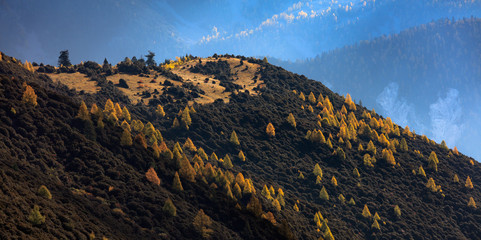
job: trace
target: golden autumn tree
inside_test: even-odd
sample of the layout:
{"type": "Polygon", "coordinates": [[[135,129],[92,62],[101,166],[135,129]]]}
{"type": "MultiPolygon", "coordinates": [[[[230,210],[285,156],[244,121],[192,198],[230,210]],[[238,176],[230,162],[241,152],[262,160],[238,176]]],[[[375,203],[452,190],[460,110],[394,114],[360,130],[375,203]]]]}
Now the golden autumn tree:
{"type": "Polygon", "coordinates": [[[131,132],[132,129],[131,128],[130,124],[125,120],[123,120],[120,126],[121,126],[121,128],[130,132],[131,132]]]}
{"type": "Polygon", "coordinates": [[[338,183],[336,178],[335,177],[334,175],[331,179],[331,184],[336,187],[338,186],[338,183]]]}
{"type": "Polygon", "coordinates": [[[210,160],[216,162],[220,161],[219,160],[216,154],[214,153],[216,152],[212,152],[211,157],[210,155],[210,160]]]}
{"type": "Polygon", "coordinates": [[[205,152],[205,151],[201,146],[199,149],[198,147],[197,154],[205,161],[209,160],[208,159],[208,156],[205,152]]]}
{"type": "Polygon", "coordinates": [[[239,150],[238,157],[239,159],[244,162],[246,159],[246,158],[242,150],[240,152],[239,150]]]}
{"type": "Polygon", "coordinates": [[[84,101],[82,101],[80,106],[79,109],[78,113],[76,117],[85,121],[91,120],[90,119],[90,115],[88,111],[87,107],[84,101]]]}
{"type": "Polygon", "coordinates": [[[430,154],[428,161],[429,162],[433,161],[434,163],[438,164],[439,162],[438,158],[435,152],[433,150],[430,154]]]}
{"type": "Polygon", "coordinates": [[[212,219],[207,215],[206,215],[202,209],[200,209],[197,214],[194,218],[193,223],[194,229],[201,234],[203,238],[209,238],[214,231],[211,228],[212,223],[212,219]]]}
{"type": "Polygon", "coordinates": [[[380,226],[377,220],[375,218],[374,221],[372,225],[371,224],[371,229],[380,230],[380,226]]]}
{"type": "Polygon", "coordinates": [[[178,191],[182,191],[184,190],[180,180],[178,172],[175,172],[175,173],[172,186],[173,188],[174,189],[178,191]]]}
{"type": "Polygon", "coordinates": [[[294,206],[293,205],[293,210],[297,212],[299,212],[300,211],[298,206],[296,202],[294,206]]]}
{"type": "Polygon", "coordinates": [[[229,155],[227,154],[226,154],[223,160],[225,160],[222,163],[223,167],[227,169],[231,169],[233,166],[232,162],[229,155]]]}
{"type": "Polygon", "coordinates": [[[132,139],[131,132],[126,129],[124,129],[121,137],[120,144],[122,146],[131,146],[133,144],[132,139]]]}
{"type": "Polygon", "coordinates": [[[370,218],[371,216],[371,214],[367,205],[368,204],[365,204],[362,212],[362,216],[366,218],[370,218]]]}
{"type": "Polygon", "coordinates": [[[106,103],[105,104],[103,114],[104,112],[104,116],[108,118],[112,113],[115,113],[115,109],[114,104],[112,101],[113,100],[107,99],[106,103]]]}
{"type": "Polygon", "coordinates": [[[40,225],[44,223],[45,223],[45,216],[44,216],[40,213],[40,209],[38,205],[34,205],[33,209],[32,209],[28,218],[29,221],[34,225],[40,225]]]}
{"type": "Polygon", "coordinates": [[[459,178],[457,174],[455,174],[453,178],[453,182],[458,183],[460,182],[459,178]]]}
{"type": "Polygon", "coordinates": [[[400,216],[401,218],[401,210],[399,206],[397,205],[395,205],[394,210],[395,215],[399,218],[400,216]]]}
{"type": "Polygon", "coordinates": [[[45,185],[41,185],[38,190],[39,191],[37,191],[39,195],[47,199],[52,199],[52,196],[50,192],[46,186],[45,185]]]}
{"type": "Polygon", "coordinates": [[[263,188],[261,192],[261,195],[265,197],[266,199],[271,200],[274,198],[272,197],[270,192],[266,185],[264,184],[263,188]]]}
{"type": "Polygon", "coordinates": [[[320,198],[323,200],[327,201],[329,200],[329,196],[324,186],[323,187],[320,192],[320,198]]]}
{"type": "Polygon", "coordinates": [[[95,102],[94,105],[93,103],[90,110],[90,114],[91,114],[97,117],[101,117],[100,116],[101,111],[95,102]]]}
{"type": "Polygon", "coordinates": [[[397,165],[396,164],[396,163],[395,159],[391,150],[387,149],[383,149],[382,152],[382,156],[385,161],[389,164],[393,166],[397,165]]]}
{"type": "Polygon", "coordinates": [[[272,123],[269,123],[266,128],[266,132],[270,137],[274,137],[275,135],[275,129],[272,123]]]}
{"type": "Polygon", "coordinates": [[[145,174],[147,180],[152,183],[156,185],[160,185],[160,180],[158,176],[157,175],[156,171],[155,171],[151,166],[145,174]]]}
{"type": "Polygon", "coordinates": [[[459,152],[456,146],[453,148],[453,152],[455,155],[459,155],[459,152]]]}
{"type": "Polygon", "coordinates": [[[465,183],[465,187],[469,189],[473,189],[473,186],[470,176],[468,176],[465,183]]]}
{"type": "Polygon", "coordinates": [[[353,173],[354,176],[359,178],[360,176],[360,174],[357,168],[354,168],[353,173]]]}
{"type": "Polygon", "coordinates": [[[349,93],[347,93],[346,96],[345,100],[345,104],[348,105],[350,110],[354,111],[356,110],[356,106],[351,97],[349,93]]]}
{"type": "Polygon", "coordinates": [[[121,108],[119,103],[115,103],[114,107],[115,111],[115,113],[118,119],[122,119],[123,115],[123,113],[122,108],[121,108]]]}
{"type": "Polygon", "coordinates": [[[432,191],[432,192],[436,192],[440,190],[441,188],[441,186],[437,186],[435,183],[434,179],[433,178],[429,178],[428,183],[427,181],[426,187],[432,191]]]}
{"type": "Polygon", "coordinates": [[[23,103],[27,103],[33,105],[34,107],[37,106],[37,95],[36,95],[34,90],[31,86],[27,85],[26,84],[26,88],[24,92],[22,97],[22,101],[23,103]]]}
{"type": "Polygon", "coordinates": [[[163,117],[165,116],[165,113],[163,108],[160,104],[158,105],[157,106],[155,111],[158,116],[163,117]]]}
{"type": "Polygon", "coordinates": [[[188,150],[192,152],[196,152],[197,150],[197,149],[191,139],[188,137],[185,142],[183,146],[183,150],[184,149],[188,150]]]}
{"type": "Polygon", "coordinates": [[[126,107],[125,105],[122,110],[122,117],[120,117],[128,122],[132,121],[131,120],[131,116],[130,113],[126,107]]]}
{"type": "Polygon", "coordinates": [[[418,175],[420,175],[424,177],[426,177],[426,174],[422,166],[420,166],[418,170],[418,175]]]}
{"type": "Polygon", "coordinates": [[[305,95],[301,92],[300,91],[299,98],[303,101],[307,100],[305,99],[305,95]]]}
{"type": "Polygon", "coordinates": [[[296,121],[294,115],[291,113],[290,112],[287,118],[287,122],[293,127],[296,128],[297,124],[296,126],[296,121]]]}
{"type": "Polygon", "coordinates": [[[165,202],[163,207],[163,211],[169,215],[171,216],[175,216],[177,215],[176,212],[176,208],[171,199],[169,197],[165,202]]]}
{"type": "Polygon", "coordinates": [[[181,118],[182,126],[188,130],[191,124],[192,124],[192,120],[190,114],[190,110],[187,105],[182,113],[181,118]]]}
{"type": "Polygon", "coordinates": [[[312,102],[310,103],[315,104],[317,100],[316,99],[315,95],[311,92],[310,93],[308,97],[309,102],[312,102]]]}
{"type": "Polygon", "coordinates": [[[234,131],[236,130],[232,131],[230,138],[230,142],[235,145],[238,146],[240,145],[240,142],[239,142],[236,132],[234,131]]]}
{"type": "Polygon", "coordinates": [[[320,176],[318,177],[322,178],[322,170],[319,165],[320,164],[315,163],[317,164],[314,166],[313,172],[315,176],[320,176]]]}
{"type": "Polygon", "coordinates": [[[366,149],[369,153],[370,151],[373,156],[376,154],[376,148],[373,143],[371,139],[367,146],[367,149],[366,149]]]}
{"type": "Polygon", "coordinates": [[[174,118],[172,126],[172,128],[176,128],[180,126],[179,120],[176,118],[174,118]]]}
{"type": "Polygon", "coordinates": [[[179,173],[182,177],[190,182],[195,182],[195,175],[196,175],[195,171],[190,162],[187,158],[185,154],[184,153],[180,162],[180,166],[179,173]]]}
{"type": "Polygon", "coordinates": [[[470,197],[468,202],[468,206],[473,208],[477,208],[476,204],[473,198],[474,197],[470,197]]]}

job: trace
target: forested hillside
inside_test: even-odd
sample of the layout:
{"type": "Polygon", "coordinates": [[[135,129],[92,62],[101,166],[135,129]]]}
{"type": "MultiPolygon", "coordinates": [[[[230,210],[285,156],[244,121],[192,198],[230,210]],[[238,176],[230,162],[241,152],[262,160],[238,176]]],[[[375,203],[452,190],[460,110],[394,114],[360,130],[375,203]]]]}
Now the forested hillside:
{"type": "Polygon", "coordinates": [[[343,93],[350,92],[354,98],[362,100],[363,104],[370,108],[374,108],[384,115],[388,115],[401,124],[408,124],[417,131],[433,137],[438,141],[446,140],[451,147],[456,145],[478,159],[481,155],[474,143],[481,134],[481,130],[477,123],[481,118],[481,108],[474,103],[481,102],[481,68],[478,64],[481,60],[481,19],[473,18],[456,20],[443,19],[403,31],[398,34],[381,37],[324,53],[313,59],[295,62],[284,62],[271,59],[272,63],[282,66],[289,70],[319,81],[326,82],[336,91],[343,93]]]}
{"type": "MultiPolygon", "coordinates": [[[[140,101],[134,105],[121,89],[126,85],[108,82],[107,76],[120,74],[119,65],[104,69],[82,70],[85,65],[65,66],[64,71],[85,77],[100,89],[89,93],[85,89],[73,89],[37,70],[31,64],[3,55],[0,59],[0,182],[0,205],[5,212],[0,217],[0,233],[2,238],[40,239],[62,238],[95,239],[364,239],[473,239],[481,234],[481,212],[476,204],[480,202],[481,165],[458,151],[401,127],[391,120],[354,103],[350,95],[340,96],[319,83],[257,59],[226,55],[206,59],[187,57],[155,66],[126,61],[122,62],[130,69],[140,67],[141,71],[129,75],[148,78],[162,88],[143,92],[148,102],[140,101]],[[224,91],[211,102],[205,102],[204,81],[211,87],[224,91]],[[194,84],[201,75],[191,75],[192,79],[183,78],[191,73],[208,75],[208,79],[194,84]],[[243,74],[253,67],[257,69],[254,75],[243,74]]],[[[53,70],[54,74],[62,74],[62,68],[45,67],[53,70]]]]}

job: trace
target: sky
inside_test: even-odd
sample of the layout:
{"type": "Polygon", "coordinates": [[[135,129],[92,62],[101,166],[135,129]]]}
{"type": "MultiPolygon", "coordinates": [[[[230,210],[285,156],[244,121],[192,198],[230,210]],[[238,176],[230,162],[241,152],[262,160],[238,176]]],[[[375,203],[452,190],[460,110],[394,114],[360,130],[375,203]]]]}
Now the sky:
{"type": "Polygon", "coordinates": [[[155,52],[157,62],[187,54],[199,56],[209,56],[215,53],[224,53],[252,56],[266,56],[293,61],[315,56],[329,50],[387,34],[396,33],[406,28],[418,25],[442,17],[457,18],[479,14],[479,1],[397,0],[308,1],[230,0],[179,1],[165,0],[106,0],[102,1],[90,0],[52,0],[48,1],[26,0],[0,0],[0,50],[21,59],[55,65],[60,51],[65,49],[69,50],[72,62],[76,63],[87,60],[102,62],[105,57],[112,63],[117,63],[127,57],[146,55],[149,50],[155,52]]]}
{"type": "MultiPolygon", "coordinates": [[[[34,62],[56,65],[60,50],[69,50],[72,63],[76,64],[82,61],[91,60],[102,63],[105,57],[110,63],[116,64],[127,57],[146,55],[150,50],[156,54],[155,60],[159,62],[188,54],[205,57],[215,53],[274,58],[287,61],[293,61],[311,58],[328,51],[384,35],[398,33],[402,30],[442,18],[457,19],[473,16],[481,17],[481,0],[319,0],[315,1],[247,0],[106,0],[51,0],[47,1],[29,0],[0,0],[0,51],[19,59],[34,62]]],[[[441,132],[449,128],[462,128],[437,117],[444,114],[443,107],[455,104],[458,94],[454,88],[430,107],[429,113],[434,120],[431,124],[441,132]]],[[[381,103],[395,110],[392,115],[401,115],[405,113],[402,109],[408,107],[402,99],[383,99],[382,96],[390,96],[397,91],[397,85],[389,85],[380,96],[381,103]]],[[[450,112],[451,120],[455,122],[460,113],[450,112]]]]}

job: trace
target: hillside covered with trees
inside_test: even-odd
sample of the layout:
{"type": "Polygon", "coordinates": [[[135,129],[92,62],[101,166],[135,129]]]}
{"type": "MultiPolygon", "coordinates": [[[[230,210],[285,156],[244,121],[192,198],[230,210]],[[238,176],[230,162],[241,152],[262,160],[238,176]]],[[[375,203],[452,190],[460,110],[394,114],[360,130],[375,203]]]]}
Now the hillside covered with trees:
{"type": "Polygon", "coordinates": [[[349,95],[341,96],[331,91],[321,83],[287,71],[264,60],[228,55],[210,57],[205,59],[188,56],[158,65],[128,59],[115,66],[90,63],[58,67],[33,65],[2,54],[0,61],[0,202],[4,213],[0,216],[0,237],[10,239],[64,239],[381,239],[473,239],[481,235],[481,212],[477,206],[481,200],[481,165],[455,148],[450,150],[444,142],[437,143],[393,122],[388,116],[384,117],[357,104],[349,95]],[[132,102],[133,97],[121,90],[125,85],[107,80],[109,76],[128,73],[131,77],[148,78],[150,84],[162,87],[142,92],[148,101],[132,102]],[[76,89],[59,81],[52,81],[53,74],[70,74],[96,86],[76,84],[76,89]],[[254,75],[246,74],[250,69],[256,69],[254,75]]]}
{"type": "Polygon", "coordinates": [[[410,126],[417,131],[432,137],[438,141],[446,140],[451,147],[456,145],[474,157],[480,158],[481,154],[477,148],[477,139],[481,134],[481,130],[477,123],[481,117],[481,109],[474,103],[481,102],[481,83],[481,69],[478,63],[481,61],[481,19],[475,18],[455,19],[442,19],[423,25],[405,30],[397,34],[376,38],[370,41],[362,41],[357,44],[326,52],[312,59],[294,62],[284,62],[273,59],[270,61],[289,70],[328,84],[334,90],[343,93],[349,93],[371,109],[374,108],[384,115],[390,116],[401,124],[410,126]]]}

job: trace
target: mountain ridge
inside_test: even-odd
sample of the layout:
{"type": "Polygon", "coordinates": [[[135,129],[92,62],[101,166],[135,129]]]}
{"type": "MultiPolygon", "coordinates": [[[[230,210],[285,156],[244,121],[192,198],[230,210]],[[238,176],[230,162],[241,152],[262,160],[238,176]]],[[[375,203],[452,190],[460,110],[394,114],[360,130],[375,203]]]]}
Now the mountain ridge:
{"type": "MultiPolygon", "coordinates": [[[[350,113],[360,121],[369,119],[365,113],[388,125],[388,120],[357,105],[353,111],[347,99],[331,91],[320,83],[286,71],[261,60],[249,58],[244,59],[259,65],[258,77],[266,86],[258,89],[258,95],[232,90],[228,103],[219,100],[206,104],[192,104],[190,110],[186,110],[192,90],[183,88],[184,96],[168,90],[149,104],[139,103],[134,105],[112,84],[101,80],[103,73],[90,75],[102,88],[95,94],[80,94],[52,81],[46,76],[28,71],[15,60],[4,55],[0,65],[1,84],[2,138],[9,141],[0,148],[6,153],[15,152],[20,166],[6,156],[1,159],[4,171],[3,178],[13,182],[19,182],[13,176],[17,174],[25,178],[28,199],[21,208],[17,206],[19,217],[14,220],[22,226],[12,225],[12,219],[2,219],[5,237],[53,236],[71,238],[86,238],[90,233],[114,239],[123,239],[139,234],[140,238],[187,239],[199,238],[202,234],[192,229],[192,221],[200,209],[214,220],[211,237],[215,239],[277,239],[288,238],[309,239],[330,236],[323,233],[329,230],[336,239],[367,239],[438,238],[445,236],[458,239],[475,238],[479,231],[480,210],[466,206],[470,197],[479,202],[479,164],[417,134],[410,138],[398,125],[399,134],[377,127],[372,127],[389,138],[387,147],[376,137],[377,160],[371,168],[362,158],[368,151],[357,151],[359,142],[366,148],[374,133],[364,135],[358,128],[359,137],[340,141],[344,133],[340,133],[343,121],[354,124],[350,113]],[[156,158],[155,145],[143,146],[143,141],[153,139],[148,135],[144,138],[132,135],[133,143],[132,147],[120,145],[123,133],[119,123],[105,118],[104,129],[98,126],[98,117],[92,113],[88,115],[93,124],[78,118],[82,100],[91,108],[94,102],[101,107],[110,98],[126,107],[134,119],[151,124],[163,135],[156,138],[175,153],[176,145],[191,139],[197,148],[202,147],[209,156],[213,153],[226,160],[228,154],[234,166],[228,167],[223,161],[203,160],[216,168],[218,179],[210,179],[201,171],[196,170],[195,183],[190,183],[176,164],[186,164],[182,160],[178,163],[163,154],[156,158]],[[230,199],[222,188],[235,185],[227,172],[242,173],[254,186],[256,194],[247,193],[236,200],[230,199]],[[87,218],[86,225],[63,226],[61,222],[81,214],[81,206],[88,206],[91,214],[102,210],[98,217],[87,218]],[[26,220],[33,203],[40,205],[41,212],[49,218],[41,227],[33,226],[26,220]],[[279,212],[263,190],[263,185],[273,186],[274,194],[282,188],[285,204],[279,212]],[[74,213],[60,214],[52,209],[71,202],[59,192],[79,200],[74,213]],[[21,100],[25,82],[35,90],[38,104],[34,107],[21,100]],[[380,231],[371,228],[372,219],[365,219],[362,215],[364,205],[380,215],[380,231]],[[428,179],[416,173],[420,165],[426,168],[426,174],[442,186],[442,192],[429,190],[425,185],[428,179]],[[60,181],[49,180],[39,184],[38,180],[26,173],[33,172],[40,176],[50,176],[43,172],[53,168],[60,181]],[[170,217],[162,208],[167,198],[171,198],[177,208],[178,217],[170,217]],[[322,143],[314,143],[307,133],[320,130],[333,146],[322,143]],[[40,184],[46,185],[52,192],[53,200],[47,200],[35,194],[40,184]],[[159,187],[148,181],[144,175],[151,166],[161,179],[159,187]],[[469,189],[451,180],[456,172],[463,184],[468,175],[474,183],[474,189],[469,189]],[[427,160],[431,152],[437,153],[439,171],[431,170],[427,160]],[[394,148],[395,166],[384,160],[381,151],[394,148]],[[175,191],[173,181],[176,171],[180,172],[183,191],[175,191]],[[316,176],[312,173],[315,164],[319,164],[323,172],[321,184],[316,184],[316,176]],[[319,210],[328,221],[318,226],[312,220],[319,210]],[[266,220],[260,215],[272,212],[278,223],[273,224],[266,220]],[[324,96],[320,101],[309,102],[308,92],[324,96]],[[318,196],[322,188],[326,188],[331,200],[325,201],[318,196]],[[394,140],[406,139],[408,150],[401,150],[394,140]],[[275,136],[266,135],[267,123],[272,123],[275,128],[275,136]],[[253,196],[262,203],[261,212],[252,207],[253,196]],[[166,115],[160,118],[154,111],[161,103],[166,115]],[[345,195],[346,202],[352,197],[356,205],[343,204],[338,195],[345,195]],[[295,128],[286,120],[291,112],[297,123],[295,128]],[[230,139],[233,130],[237,133],[239,144],[233,144],[230,139]],[[402,209],[402,216],[397,218],[393,209],[396,204],[402,209]],[[121,233],[110,230],[111,225],[122,224],[121,233]],[[191,113],[191,125],[182,117],[186,111],[191,113]],[[245,162],[236,157],[241,149],[246,156],[245,162]],[[181,127],[171,127],[178,117],[181,127]],[[34,122],[32,118],[49,120],[44,123],[34,122]],[[62,226],[62,230],[54,231],[52,226],[62,226]],[[353,169],[357,170],[361,177],[354,177],[353,169]],[[55,141],[57,133],[64,141],[55,141]],[[336,187],[332,182],[333,176],[337,180],[336,187]],[[343,148],[344,160],[339,154],[343,148]],[[305,179],[297,178],[301,172],[305,179]],[[105,215],[111,220],[102,220],[105,215]],[[24,150],[13,146],[24,146],[24,150]],[[118,223],[113,219],[124,219],[118,223]],[[69,139],[76,140],[68,145],[69,139]],[[348,141],[353,143],[349,150],[348,141]]],[[[187,143],[182,149],[189,163],[199,165],[195,157],[198,152],[189,150],[187,143]]],[[[240,62],[243,58],[226,55],[218,57],[233,59],[240,62]]],[[[3,203],[8,205],[9,201],[3,198],[3,203]]],[[[13,192],[7,187],[3,192],[13,192]]],[[[221,81],[231,82],[229,77],[221,81]]]]}

